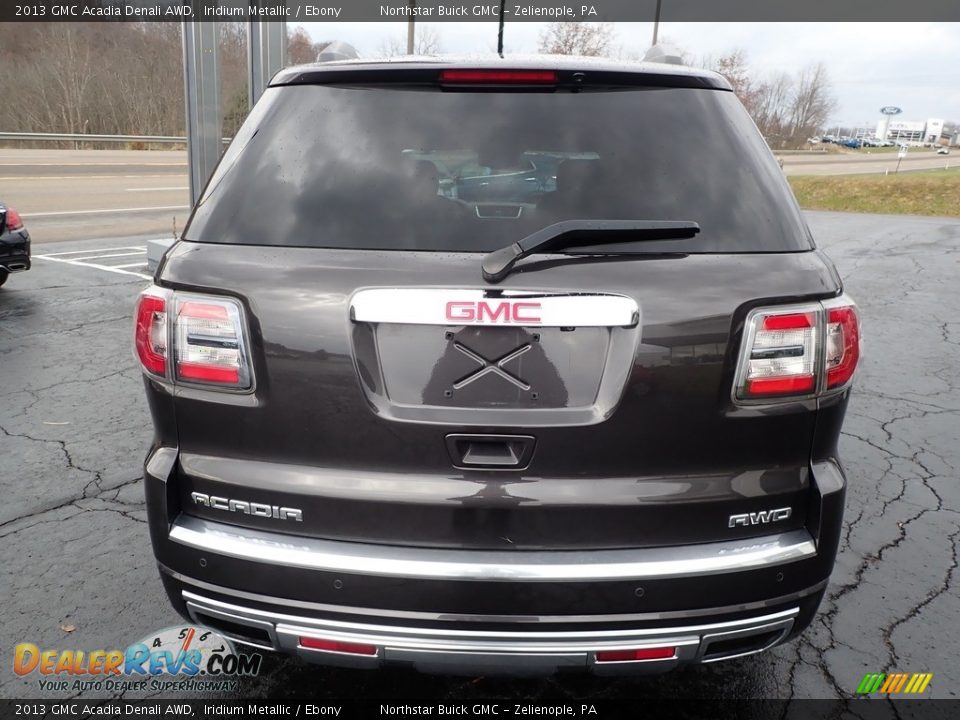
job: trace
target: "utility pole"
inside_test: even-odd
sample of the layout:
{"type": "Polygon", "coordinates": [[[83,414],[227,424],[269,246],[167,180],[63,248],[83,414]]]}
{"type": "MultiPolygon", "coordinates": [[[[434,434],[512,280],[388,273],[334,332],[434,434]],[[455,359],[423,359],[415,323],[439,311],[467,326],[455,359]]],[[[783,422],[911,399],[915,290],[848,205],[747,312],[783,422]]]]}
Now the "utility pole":
{"type": "Polygon", "coordinates": [[[657,45],[658,39],[658,34],[659,24],[661,12],[661,6],[662,0],[657,0],[655,13],[655,17],[652,41],[652,46],[657,45]]]}
{"type": "Polygon", "coordinates": [[[415,26],[414,11],[417,5],[417,0],[408,0],[408,6],[410,10],[410,13],[408,17],[407,36],[407,47],[406,52],[409,56],[414,54],[415,38],[415,26]]]}

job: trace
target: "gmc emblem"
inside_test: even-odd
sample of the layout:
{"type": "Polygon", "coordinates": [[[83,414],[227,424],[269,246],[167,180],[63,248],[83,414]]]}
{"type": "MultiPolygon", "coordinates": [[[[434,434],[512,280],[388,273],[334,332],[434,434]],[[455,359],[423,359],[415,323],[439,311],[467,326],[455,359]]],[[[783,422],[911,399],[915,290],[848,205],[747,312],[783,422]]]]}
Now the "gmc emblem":
{"type": "Polygon", "coordinates": [[[728,528],[741,527],[745,527],[762,524],[767,524],[788,519],[792,513],[792,507],[783,508],[765,511],[729,515],[728,528]]]}
{"type": "Polygon", "coordinates": [[[482,301],[451,301],[446,303],[446,320],[453,323],[462,322],[471,322],[497,324],[512,324],[516,323],[529,324],[539,324],[541,320],[540,314],[541,304],[537,302],[504,301],[493,303],[482,301]]]}

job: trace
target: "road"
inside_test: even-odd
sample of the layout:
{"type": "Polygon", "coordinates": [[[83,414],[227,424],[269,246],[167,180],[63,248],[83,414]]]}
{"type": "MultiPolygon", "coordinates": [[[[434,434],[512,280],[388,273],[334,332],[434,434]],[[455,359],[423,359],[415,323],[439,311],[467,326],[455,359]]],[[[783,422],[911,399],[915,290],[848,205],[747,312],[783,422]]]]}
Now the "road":
{"type": "MultiPolygon", "coordinates": [[[[664,677],[611,680],[577,676],[527,680],[434,677],[401,670],[371,672],[324,669],[269,654],[260,677],[243,681],[236,697],[385,697],[462,701],[495,696],[535,701],[598,698],[849,698],[866,672],[933,672],[928,696],[954,699],[960,686],[957,566],[960,532],[960,294],[956,293],[960,238],[960,220],[810,212],[809,219],[820,244],[834,258],[862,312],[865,353],[841,439],[841,452],[850,478],[841,551],[820,615],[799,641],[758,656],[686,669],[664,677]]],[[[4,588],[0,648],[30,641],[49,648],[117,649],[178,621],[163,595],[148,543],[139,467],[152,435],[140,377],[130,347],[134,296],[148,282],[135,265],[143,237],[49,244],[30,272],[13,276],[0,292],[0,458],[0,488],[0,587],[4,588]]],[[[39,690],[35,678],[14,676],[9,660],[0,667],[0,697],[64,699],[65,694],[39,690]]]]}
{"type": "MultiPolygon", "coordinates": [[[[107,238],[146,234],[169,237],[183,228],[189,213],[187,162],[185,151],[69,150],[36,150],[0,149],[0,198],[23,213],[35,243],[58,242],[88,238],[107,238]]],[[[816,155],[783,155],[785,174],[821,175],[877,173],[895,169],[897,160],[895,153],[816,155]]],[[[911,171],[957,166],[957,156],[938,156],[931,150],[910,151],[900,170],[911,171]]]]}
{"type": "Polygon", "coordinates": [[[0,149],[0,199],[21,212],[35,243],[148,234],[170,236],[174,226],[181,230],[189,214],[188,169],[185,151],[67,150],[22,150],[0,149]]]}
{"type": "MultiPolygon", "coordinates": [[[[874,152],[864,150],[845,154],[809,155],[789,155],[777,156],[782,158],[784,171],[788,175],[840,175],[893,173],[897,168],[898,154],[894,152],[874,152]]],[[[937,155],[935,151],[930,149],[911,149],[900,164],[899,172],[912,172],[921,170],[940,169],[960,166],[960,149],[953,149],[954,155],[937,155]]]]}

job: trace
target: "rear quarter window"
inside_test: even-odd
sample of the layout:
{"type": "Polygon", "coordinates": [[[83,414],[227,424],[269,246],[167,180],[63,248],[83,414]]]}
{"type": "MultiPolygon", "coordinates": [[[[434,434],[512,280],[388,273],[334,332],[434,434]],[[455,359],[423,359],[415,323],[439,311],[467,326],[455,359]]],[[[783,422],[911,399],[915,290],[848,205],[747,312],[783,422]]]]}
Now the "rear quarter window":
{"type": "Polygon", "coordinates": [[[813,243],[784,176],[735,95],[721,90],[664,87],[548,92],[466,92],[400,88],[297,85],[269,89],[241,128],[206,189],[184,233],[185,239],[202,242],[356,249],[485,252],[507,245],[546,225],[566,219],[694,220],[702,231],[692,240],[643,243],[643,250],[700,253],[775,252],[811,250],[813,243]]]}

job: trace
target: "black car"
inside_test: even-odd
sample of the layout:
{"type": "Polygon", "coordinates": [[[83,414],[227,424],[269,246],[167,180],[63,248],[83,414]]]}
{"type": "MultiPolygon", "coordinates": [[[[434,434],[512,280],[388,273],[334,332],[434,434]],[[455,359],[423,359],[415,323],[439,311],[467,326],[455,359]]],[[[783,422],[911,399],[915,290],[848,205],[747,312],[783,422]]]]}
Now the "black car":
{"type": "Polygon", "coordinates": [[[10,274],[30,269],[31,264],[30,253],[30,238],[18,212],[0,202],[0,287],[6,282],[10,274]]]}
{"type": "Polygon", "coordinates": [[[655,672],[759,652],[798,635],[813,619],[834,567],[846,487],[836,447],[861,349],[857,311],[830,260],[818,250],[779,167],[726,80],[709,72],[669,66],[569,59],[332,64],[288,68],[277,75],[228,148],[177,244],[171,248],[137,305],[135,343],[156,432],[144,467],[150,531],[164,586],[179,613],[238,641],[332,665],[375,667],[391,663],[444,672],[655,672]],[[558,159],[535,197],[520,183],[502,183],[494,199],[470,202],[441,187],[438,155],[477,159],[495,177],[517,169],[532,154],[558,159]]]}

